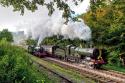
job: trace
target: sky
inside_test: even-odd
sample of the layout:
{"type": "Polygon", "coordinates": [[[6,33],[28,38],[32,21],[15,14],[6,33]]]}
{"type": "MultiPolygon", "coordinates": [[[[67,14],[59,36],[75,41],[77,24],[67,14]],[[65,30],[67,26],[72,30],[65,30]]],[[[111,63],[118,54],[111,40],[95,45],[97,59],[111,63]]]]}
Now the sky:
{"type": "MultiPolygon", "coordinates": [[[[5,7],[7,8],[0,6],[0,30],[7,28],[8,29],[11,31],[23,30],[25,28],[23,28],[19,25],[27,25],[25,24],[30,23],[37,22],[39,20],[44,20],[45,17],[48,18],[48,11],[45,7],[41,7],[41,6],[33,13],[27,10],[25,10],[25,14],[22,16],[21,17],[20,12],[13,12],[13,8],[11,7],[5,7]]],[[[74,10],[76,12],[76,16],[77,14],[81,14],[87,11],[85,10],[88,9],[89,3],[90,0],[85,0],[77,6],[75,6],[72,4],[71,3],[72,0],[69,0],[69,3],[71,4],[69,4],[72,10],[74,10]]],[[[32,27],[32,24],[31,25],[32,27]]]]}

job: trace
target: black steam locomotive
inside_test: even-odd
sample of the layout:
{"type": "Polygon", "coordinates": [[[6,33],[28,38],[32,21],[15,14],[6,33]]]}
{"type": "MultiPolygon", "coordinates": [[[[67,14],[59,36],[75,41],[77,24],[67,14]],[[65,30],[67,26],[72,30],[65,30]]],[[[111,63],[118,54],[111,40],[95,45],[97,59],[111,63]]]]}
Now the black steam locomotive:
{"type": "Polygon", "coordinates": [[[37,56],[42,57],[51,57],[56,58],[70,62],[73,62],[81,64],[85,64],[87,67],[92,68],[100,68],[100,66],[107,63],[106,56],[106,51],[105,49],[91,48],[84,48],[76,47],[72,45],[70,45],[66,46],[65,48],[63,48],[59,46],[47,46],[35,47],[31,47],[31,46],[28,48],[29,52],[37,56]]]}

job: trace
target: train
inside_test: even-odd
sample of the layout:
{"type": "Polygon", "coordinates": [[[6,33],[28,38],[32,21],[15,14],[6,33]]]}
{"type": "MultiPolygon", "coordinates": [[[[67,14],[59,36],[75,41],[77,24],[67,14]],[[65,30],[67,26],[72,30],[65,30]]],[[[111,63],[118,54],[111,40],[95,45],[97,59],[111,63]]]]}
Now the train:
{"type": "Polygon", "coordinates": [[[66,47],[62,47],[55,45],[49,46],[43,45],[39,47],[29,46],[28,48],[28,52],[36,56],[44,58],[42,57],[50,57],[55,58],[69,62],[81,64],[83,64],[87,67],[94,69],[96,68],[100,68],[102,65],[107,64],[107,51],[105,49],[101,48],[100,49],[98,48],[84,48],[78,47],[71,45],[67,45],[66,47]]]}

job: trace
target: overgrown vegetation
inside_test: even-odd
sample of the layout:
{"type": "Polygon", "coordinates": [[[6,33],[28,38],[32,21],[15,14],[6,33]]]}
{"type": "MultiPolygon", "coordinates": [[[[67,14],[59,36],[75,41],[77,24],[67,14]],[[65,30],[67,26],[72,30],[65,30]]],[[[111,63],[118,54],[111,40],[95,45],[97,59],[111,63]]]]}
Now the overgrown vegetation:
{"type": "Polygon", "coordinates": [[[41,72],[41,73],[38,72],[36,67],[35,67],[32,65],[30,60],[28,56],[29,55],[24,49],[17,46],[14,46],[10,44],[10,43],[5,40],[1,40],[0,43],[0,83],[44,83],[44,82],[48,83],[52,83],[54,80],[53,81],[50,79],[49,79],[47,74],[41,72]]]}

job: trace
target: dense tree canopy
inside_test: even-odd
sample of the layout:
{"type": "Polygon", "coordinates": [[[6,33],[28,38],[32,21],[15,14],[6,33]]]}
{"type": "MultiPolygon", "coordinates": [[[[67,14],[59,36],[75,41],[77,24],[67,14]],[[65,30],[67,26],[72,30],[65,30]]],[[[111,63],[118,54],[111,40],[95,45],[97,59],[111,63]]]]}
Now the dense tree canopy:
{"type": "Polygon", "coordinates": [[[7,30],[8,29],[2,29],[4,30],[0,32],[0,39],[1,41],[4,37],[8,42],[13,42],[13,37],[12,33],[7,30]]]}
{"type": "Polygon", "coordinates": [[[85,21],[85,23],[91,27],[93,34],[93,41],[98,42],[96,43],[101,43],[113,45],[117,45],[119,43],[123,41],[123,35],[125,31],[125,16],[124,18],[125,14],[125,9],[124,11],[125,5],[124,6],[125,2],[125,1],[121,0],[112,0],[114,1],[109,3],[111,4],[103,3],[102,3],[103,1],[103,0],[97,4],[98,3],[94,4],[91,4],[91,8],[90,11],[87,12],[83,17],[83,18],[85,21]],[[114,44],[113,42],[114,40],[114,44]]]}

